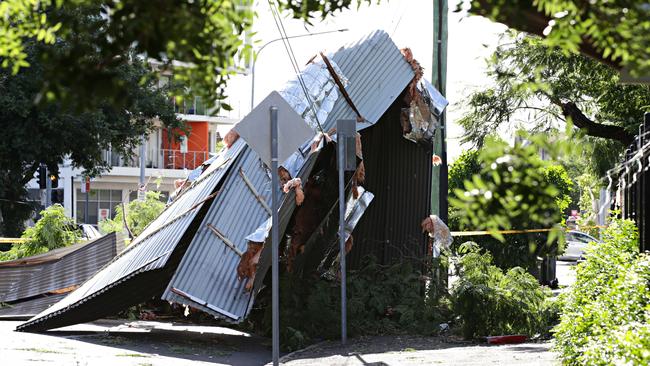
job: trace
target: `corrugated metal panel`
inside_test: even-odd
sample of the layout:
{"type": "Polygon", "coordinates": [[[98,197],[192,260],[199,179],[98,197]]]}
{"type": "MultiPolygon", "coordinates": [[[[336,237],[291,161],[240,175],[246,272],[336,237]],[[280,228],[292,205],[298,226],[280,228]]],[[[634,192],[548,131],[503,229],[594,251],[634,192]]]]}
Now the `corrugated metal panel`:
{"type": "Polygon", "coordinates": [[[421,258],[425,255],[426,236],[422,233],[420,222],[428,216],[430,211],[431,177],[432,177],[431,146],[418,145],[403,138],[399,119],[401,108],[400,103],[395,103],[376,125],[361,132],[366,176],[365,188],[375,194],[375,198],[353,232],[354,242],[348,261],[350,268],[358,268],[364,255],[373,255],[383,264],[390,264],[407,257],[421,258]]]}
{"type": "MultiPolygon", "coordinates": [[[[250,234],[268,218],[268,214],[235,172],[239,168],[235,167],[224,185],[224,191],[213,203],[163,297],[167,300],[191,305],[216,316],[232,321],[241,321],[247,314],[252,304],[251,294],[255,294],[270,264],[270,243],[266,243],[256,276],[256,286],[252,293],[244,291],[244,283],[237,280],[236,269],[240,259],[238,255],[222,243],[207,227],[208,222],[219,230],[243,252],[247,247],[246,236],[250,234]]],[[[414,73],[397,48],[384,31],[378,31],[336,52],[332,57],[350,82],[346,89],[357,108],[369,122],[375,123],[412,79],[414,73]]],[[[265,196],[270,206],[270,179],[255,153],[246,150],[241,165],[258,192],[265,196]]],[[[327,130],[335,126],[337,119],[355,117],[349,105],[340,96],[323,127],[327,130]]],[[[291,200],[285,200],[280,213],[286,219],[280,227],[283,233],[295,206],[291,200]]],[[[312,170],[309,164],[301,170],[304,182],[312,170]]]]}
{"type": "Polygon", "coordinates": [[[172,288],[193,296],[204,303],[210,304],[205,310],[212,313],[217,312],[221,316],[241,313],[248,302],[249,293],[244,291],[243,283],[238,281],[236,270],[240,257],[220,240],[206,225],[211,224],[242,251],[246,252],[247,244],[245,238],[268,219],[269,215],[240,176],[239,171],[243,172],[258,192],[270,206],[271,184],[267,171],[254,151],[246,146],[240,160],[226,179],[222,191],[212,204],[162,298],[182,303],[188,300],[172,292],[172,288]]]}
{"type": "MultiPolygon", "coordinates": [[[[350,81],[346,89],[351,99],[363,117],[371,123],[376,123],[388,108],[402,92],[414,76],[414,72],[397,47],[386,32],[379,30],[335,52],[332,58],[350,81]]],[[[356,119],[356,115],[341,96],[329,115],[324,127],[326,131],[336,126],[336,120],[341,119],[356,119]]],[[[366,123],[359,123],[358,130],[371,126],[366,123]]]]}
{"type": "Polygon", "coordinates": [[[117,239],[117,234],[112,233],[87,243],[73,245],[69,247],[59,249],[37,256],[6,262],[0,264],[0,302],[9,302],[29,298],[52,291],[76,285],[80,285],[93,275],[97,270],[113,259],[124,246],[123,241],[117,239]]]}
{"type": "Polygon", "coordinates": [[[9,304],[6,306],[0,308],[0,319],[20,319],[29,318],[41,312],[62,299],[67,295],[65,294],[56,294],[52,295],[47,295],[24,301],[17,303],[9,304]]]}
{"type": "MultiPolygon", "coordinates": [[[[246,248],[244,237],[252,232],[269,216],[240,179],[238,170],[241,166],[258,191],[270,199],[269,178],[255,154],[240,139],[229,152],[233,159],[241,152],[241,156],[218,172],[206,178],[201,176],[202,184],[196,184],[178,199],[153,223],[139,237],[125,253],[65,299],[19,328],[31,330],[46,329],[93,319],[105,315],[157,293],[159,284],[165,285],[176,268],[166,264],[184,232],[188,243],[196,230],[196,236],[185,253],[175,252],[181,262],[163,297],[175,301],[188,303],[188,299],[180,297],[170,290],[175,288],[193,297],[192,305],[220,317],[239,322],[252,307],[252,296],[243,292],[236,278],[236,267],[240,259],[206,228],[207,223],[214,225],[242,250],[246,248]],[[194,220],[200,202],[212,192],[224,176],[226,171],[230,171],[221,192],[212,203],[204,220],[194,220]],[[190,214],[177,216],[196,205],[190,214]],[[146,277],[155,283],[145,282],[146,277]],[[132,290],[136,293],[125,293],[132,290]]],[[[385,31],[376,31],[365,38],[337,51],[332,57],[350,82],[346,89],[357,108],[369,123],[375,123],[413,78],[414,73],[385,31]]],[[[333,127],[338,119],[356,117],[343,98],[339,98],[324,124],[326,131],[333,127]]],[[[260,261],[253,294],[259,289],[270,262],[270,246],[267,242],[260,261]]],[[[285,196],[281,212],[281,232],[286,228],[294,208],[292,192],[285,196]]],[[[301,169],[303,178],[308,177],[316,157],[315,153],[301,169]]],[[[360,129],[371,124],[358,124],[360,129]]]]}
{"type": "MultiPolygon", "coordinates": [[[[247,314],[252,303],[252,295],[258,291],[263,277],[270,265],[265,256],[271,245],[268,239],[258,267],[254,291],[246,292],[244,288],[245,281],[238,282],[236,270],[240,257],[211,232],[206,225],[210,224],[221,232],[243,252],[247,249],[246,237],[253,232],[269,218],[268,213],[254,196],[236,172],[241,168],[259,193],[266,198],[266,202],[270,207],[271,185],[268,173],[253,150],[247,149],[238,167],[234,167],[233,171],[224,184],[224,188],[218,199],[213,202],[177,271],[163,295],[163,299],[190,305],[221,318],[232,321],[240,321],[247,314]],[[192,297],[180,295],[179,291],[192,297]]],[[[278,190],[281,198],[280,217],[280,230],[284,231],[295,208],[293,191],[285,195],[278,190]]],[[[313,154],[304,165],[300,176],[306,178],[311,170],[317,154],[313,154]]]]}
{"type": "MultiPolygon", "coordinates": [[[[215,190],[246,145],[241,141],[237,141],[225,154],[222,159],[217,161],[181,195],[153,222],[140,234],[128,248],[75,291],[61,301],[17,328],[21,330],[40,329],[51,329],[53,324],[60,324],[62,320],[56,320],[48,324],[42,322],[67,312],[71,312],[80,305],[107,291],[116,292],[120,288],[128,288],[129,284],[122,283],[134,279],[135,276],[146,272],[163,268],[205,201],[215,190]]],[[[142,302],[152,296],[148,290],[157,287],[159,283],[149,284],[147,289],[129,294],[125,300],[127,304],[142,302]]],[[[86,317],[80,310],[76,314],[64,316],[72,323],[80,322],[86,317]]],[[[113,306],[100,306],[99,316],[112,314],[113,306]]],[[[126,304],[111,300],[115,304],[126,304]]],[[[164,288],[165,282],[160,288],[164,288]]]]}

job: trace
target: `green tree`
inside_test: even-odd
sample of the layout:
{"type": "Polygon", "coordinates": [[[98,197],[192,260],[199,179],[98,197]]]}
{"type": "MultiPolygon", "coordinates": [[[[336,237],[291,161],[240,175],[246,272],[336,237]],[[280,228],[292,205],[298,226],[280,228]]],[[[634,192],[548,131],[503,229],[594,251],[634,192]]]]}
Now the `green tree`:
{"type": "MultiPolygon", "coordinates": [[[[126,223],[129,229],[134,236],[141,234],[148,224],[155,220],[165,208],[165,204],[160,200],[161,196],[160,192],[154,191],[147,191],[144,200],[136,200],[132,201],[127,205],[126,212],[126,223]]],[[[104,220],[99,223],[101,231],[105,233],[116,232],[121,232],[126,229],[124,226],[124,213],[123,206],[117,206],[115,210],[116,212],[114,219],[104,220]]]]}
{"type": "Polygon", "coordinates": [[[513,35],[508,42],[499,46],[489,62],[488,73],[494,80],[494,84],[486,89],[473,92],[468,98],[468,111],[459,122],[466,130],[465,140],[480,145],[484,138],[500,128],[522,126],[532,132],[544,132],[558,129],[564,121],[570,121],[583,132],[583,136],[577,138],[578,143],[583,144],[587,153],[594,158],[590,168],[595,174],[600,175],[616,163],[623,148],[632,142],[644,113],[650,105],[650,87],[643,85],[621,85],[618,72],[581,54],[565,54],[558,50],[549,49],[540,38],[513,35]]]}
{"type": "MultiPolygon", "coordinates": [[[[650,74],[650,39],[647,35],[647,30],[650,26],[650,8],[646,2],[635,0],[592,1],[586,0],[470,0],[470,13],[485,16],[495,21],[506,24],[510,28],[543,37],[545,45],[561,50],[565,55],[581,53],[594,59],[616,70],[626,69],[634,76],[650,74]]],[[[464,1],[458,1],[460,8],[464,1]]]]}
{"type": "Polygon", "coordinates": [[[81,234],[76,228],[74,221],[66,216],[64,210],[63,206],[56,204],[40,212],[41,217],[34,226],[26,229],[21,238],[26,239],[25,242],[15,245],[7,252],[0,252],[0,260],[12,260],[44,253],[50,250],[71,245],[77,242],[81,239],[81,234]]]}
{"type": "Polygon", "coordinates": [[[102,152],[108,149],[126,156],[131,156],[135,148],[140,142],[140,136],[153,130],[156,119],[169,128],[183,128],[184,124],[176,116],[164,89],[158,89],[155,80],[146,78],[149,72],[148,66],[139,58],[129,54],[130,61],[110,69],[122,86],[123,96],[127,102],[122,105],[109,104],[101,93],[89,93],[85,100],[91,100],[95,108],[79,111],[57,101],[47,101],[38,105],[33,102],[38,99],[43,81],[47,79],[43,63],[39,61],[44,48],[55,48],[32,43],[26,49],[30,67],[21,69],[15,75],[10,69],[0,68],[0,119],[4,141],[0,146],[0,212],[3,218],[0,229],[6,236],[18,236],[22,231],[23,223],[32,211],[32,207],[24,203],[26,195],[25,184],[32,179],[39,164],[44,162],[54,173],[65,158],[70,158],[76,167],[82,167],[92,175],[110,167],[103,159],[102,152]]]}
{"type": "MultiPolygon", "coordinates": [[[[481,173],[481,164],[479,160],[479,150],[466,150],[450,165],[448,177],[449,181],[449,194],[451,197],[456,189],[460,189],[464,190],[465,186],[465,181],[471,181],[473,176],[481,173]]],[[[461,230],[461,213],[459,208],[452,204],[450,204],[448,210],[449,210],[448,223],[450,230],[455,231],[461,230]]]]}
{"type": "Polygon", "coordinates": [[[515,266],[530,268],[534,265],[537,256],[545,256],[556,252],[557,239],[562,240],[559,224],[562,220],[562,214],[570,202],[570,194],[573,184],[563,167],[541,159],[538,152],[543,149],[556,158],[565,145],[556,141],[551,142],[542,135],[528,136],[529,143],[525,144],[519,141],[511,146],[500,140],[489,139],[479,153],[480,172],[464,182],[464,188],[454,190],[454,196],[450,198],[450,204],[458,213],[460,228],[466,230],[485,230],[493,232],[494,239],[487,237],[478,237],[476,241],[493,254],[496,265],[502,268],[511,268],[515,266]],[[530,233],[504,236],[495,232],[499,230],[545,229],[552,228],[550,233],[530,233]]]}
{"type": "MultiPolygon", "coordinates": [[[[209,103],[223,101],[226,81],[251,57],[251,45],[245,42],[246,37],[252,36],[251,28],[254,16],[252,0],[140,1],[134,0],[118,1],[84,0],[10,0],[0,2],[0,66],[11,69],[15,73],[31,65],[27,44],[32,41],[45,45],[65,44],[65,47],[47,48],[40,58],[44,66],[44,77],[40,85],[42,95],[86,107],[88,96],[100,93],[114,104],[124,102],[123,85],[113,72],[115,68],[129,64],[129,59],[125,55],[132,52],[146,58],[156,59],[162,63],[159,70],[169,69],[173,61],[181,61],[184,66],[174,68],[174,79],[188,88],[177,88],[174,95],[181,97],[189,91],[209,103]]],[[[307,20],[317,17],[323,18],[354,3],[361,4],[361,0],[284,0],[276,2],[281,9],[287,10],[290,15],[307,20]]],[[[220,104],[224,109],[230,109],[228,105],[220,104]]]]}

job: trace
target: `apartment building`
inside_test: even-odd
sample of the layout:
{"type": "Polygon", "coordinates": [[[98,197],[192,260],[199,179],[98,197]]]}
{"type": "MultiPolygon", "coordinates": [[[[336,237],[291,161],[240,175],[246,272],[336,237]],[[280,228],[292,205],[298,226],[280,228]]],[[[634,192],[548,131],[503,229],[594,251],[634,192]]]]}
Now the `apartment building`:
{"type": "MultiPolygon", "coordinates": [[[[176,108],[177,116],[186,121],[190,131],[187,137],[183,135],[180,142],[169,141],[168,136],[169,131],[160,126],[147,137],[145,143],[145,180],[148,190],[161,190],[164,200],[174,189],[174,181],[186,177],[188,173],[216,152],[223,137],[237,121],[231,118],[211,116],[198,97],[192,101],[176,108]]],[[[110,150],[104,151],[104,160],[110,163],[111,169],[90,181],[90,191],[88,195],[88,221],[85,220],[86,214],[85,209],[86,205],[85,180],[83,169],[73,168],[70,161],[65,161],[60,167],[58,188],[53,189],[52,202],[63,204],[67,216],[75,218],[77,223],[86,223],[95,225],[104,218],[114,218],[115,207],[122,203],[127,203],[137,198],[140,174],[140,149],[136,149],[132,157],[128,158],[110,150]]],[[[34,178],[28,185],[30,199],[37,202],[45,203],[44,191],[39,190],[38,183],[34,178]]]]}

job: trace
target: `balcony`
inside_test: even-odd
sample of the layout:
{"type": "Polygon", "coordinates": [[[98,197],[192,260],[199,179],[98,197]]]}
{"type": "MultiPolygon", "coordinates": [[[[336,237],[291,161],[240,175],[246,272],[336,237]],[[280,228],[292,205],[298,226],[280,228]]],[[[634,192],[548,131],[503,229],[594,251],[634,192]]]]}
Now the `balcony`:
{"type": "MultiPolygon", "coordinates": [[[[163,169],[185,169],[192,170],[201,165],[205,161],[211,157],[207,151],[192,151],[182,152],[181,150],[169,149],[159,149],[153,153],[149,149],[146,159],[146,168],[163,169]]],[[[103,154],[103,159],[113,167],[139,167],[139,158],[136,153],[130,158],[106,149],[103,154]]]]}

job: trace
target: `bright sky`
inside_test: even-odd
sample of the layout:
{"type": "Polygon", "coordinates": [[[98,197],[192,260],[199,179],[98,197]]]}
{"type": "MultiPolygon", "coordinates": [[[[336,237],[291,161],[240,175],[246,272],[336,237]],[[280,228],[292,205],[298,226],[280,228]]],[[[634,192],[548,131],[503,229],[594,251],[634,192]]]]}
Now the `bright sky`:
{"type": "MultiPolygon", "coordinates": [[[[332,51],[349,42],[358,39],[376,29],[382,29],[389,33],[399,48],[410,47],[415,57],[425,69],[425,77],[431,80],[433,52],[433,2],[429,0],[383,0],[380,5],[363,5],[359,10],[355,8],[338,13],[322,22],[315,21],[313,26],[305,25],[303,21],[286,18],[282,20],[288,36],[342,29],[350,29],[345,32],[299,38],[290,40],[296,59],[301,66],[320,51],[332,51]]],[[[462,115],[462,101],[473,89],[490,83],[485,76],[485,58],[491,54],[497,44],[499,35],[506,29],[504,25],[493,23],[483,18],[449,12],[449,29],[447,95],[450,105],[447,110],[449,158],[452,162],[462,149],[459,140],[463,130],[453,122],[462,115]]],[[[255,103],[260,101],[273,90],[278,89],[295,76],[282,42],[272,42],[258,56],[255,73],[255,103]]],[[[228,116],[234,118],[242,118],[250,111],[251,95],[251,76],[240,75],[232,79],[228,88],[229,102],[234,109],[228,116]]],[[[256,50],[267,42],[280,37],[266,0],[258,0],[255,5],[258,16],[254,24],[256,50]]],[[[457,0],[449,0],[449,8],[454,10],[457,0]]]]}

